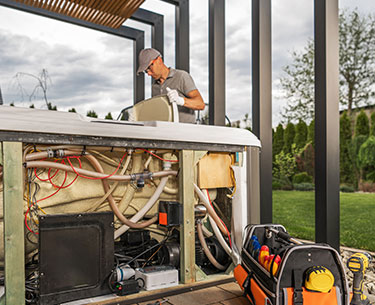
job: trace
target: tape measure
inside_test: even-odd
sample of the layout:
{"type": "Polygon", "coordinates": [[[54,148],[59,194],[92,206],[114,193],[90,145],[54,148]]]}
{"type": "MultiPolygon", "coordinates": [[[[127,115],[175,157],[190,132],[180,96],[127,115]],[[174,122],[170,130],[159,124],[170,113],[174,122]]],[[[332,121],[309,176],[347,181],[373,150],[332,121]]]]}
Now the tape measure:
{"type": "Polygon", "coordinates": [[[333,287],[334,281],[334,277],[330,270],[323,266],[314,266],[306,270],[305,287],[305,288],[311,291],[322,292],[329,292],[332,287],[333,287]]]}

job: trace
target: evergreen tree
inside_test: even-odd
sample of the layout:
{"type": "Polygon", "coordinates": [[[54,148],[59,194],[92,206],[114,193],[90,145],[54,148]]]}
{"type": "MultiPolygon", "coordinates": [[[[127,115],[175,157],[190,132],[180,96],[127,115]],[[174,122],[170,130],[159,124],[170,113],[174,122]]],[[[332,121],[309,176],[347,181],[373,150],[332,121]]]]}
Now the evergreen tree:
{"type": "Polygon", "coordinates": [[[300,149],[301,148],[302,148],[306,145],[307,137],[308,130],[307,125],[303,120],[299,120],[298,124],[296,125],[295,132],[295,139],[296,147],[300,149]]]}
{"type": "Polygon", "coordinates": [[[28,107],[31,108],[35,108],[35,106],[36,105],[32,104],[28,107]]]}
{"type": "Polygon", "coordinates": [[[282,124],[279,124],[277,127],[275,133],[274,131],[273,144],[273,154],[274,156],[278,154],[282,151],[284,144],[284,130],[282,124]]]}
{"type": "Polygon", "coordinates": [[[57,107],[52,105],[52,103],[51,102],[47,102],[47,106],[48,110],[50,110],[57,111],[57,107]]]}
{"type": "Polygon", "coordinates": [[[283,151],[286,153],[291,153],[292,151],[292,144],[294,143],[295,133],[295,127],[293,123],[289,122],[286,127],[284,134],[284,142],[283,151]]]}
{"type": "Polygon", "coordinates": [[[69,112],[76,113],[76,109],[74,108],[72,108],[67,111],[69,112]]]}
{"type": "Polygon", "coordinates": [[[375,182],[375,138],[374,136],[370,136],[366,141],[360,148],[358,156],[358,162],[360,167],[362,171],[362,178],[366,179],[367,180],[371,180],[375,182]]]}
{"type": "Polygon", "coordinates": [[[110,111],[105,117],[106,120],[113,120],[113,118],[110,111]]]}
{"type": "Polygon", "coordinates": [[[355,136],[363,135],[364,136],[368,137],[369,135],[369,120],[366,114],[362,109],[360,113],[358,115],[356,120],[355,131],[355,136]]]}
{"type": "Polygon", "coordinates": [[[313,147],[315,147],[315,120],[312,120],[309,126],[308,125],[308,129],[307,142],[312,143],[313,147]]]}
{"type": "Polygon", "coordinates": [[[375,112],[373,112],[370,117],[371,126],[370,129],[370,135],[375,136],[375,112]]]}
{"type": "Polygon", "coordinates": [[[351,185],[355,185],[356,176],[354,171],[351,151],[352,137],[351,127],[351,123],[346,111],[341,115],[340,122],[340,183],[346,183],[351,185]]]}
{"type": "Polygon", "coordinates": [[[90,110],[87,112],[87,116],[89,117],[98,118],[98,116],[94,110],[90,110]]]}

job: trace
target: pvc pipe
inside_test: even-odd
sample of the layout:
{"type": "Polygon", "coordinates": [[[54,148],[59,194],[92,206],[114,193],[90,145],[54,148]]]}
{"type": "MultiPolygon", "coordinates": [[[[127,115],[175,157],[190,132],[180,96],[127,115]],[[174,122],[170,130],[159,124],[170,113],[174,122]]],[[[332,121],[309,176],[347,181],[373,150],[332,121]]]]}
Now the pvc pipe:
{"type": "Polygon", "coordinates": [[[220,219],[213,208],[212,207],[205,195],[203,193],[195,183],[193,183],[195,191],[205,206],[210,216],[214,219],[220,230],[223,234],[227,234],[227,231],[225,227],[222,223],[220,219]]]}
{"type": "MultiPolygon", "coordinates": [[[[131,221],[136,222],[139,220],[151,209],[158,199],[163,191],[164,187],[167,183],[168,177],[163,177],[161,180],[159,185],[152,196],[150,198],[146,204],[142,207],[142,209],[137,212],[131,219],[131,221]]],[[[129,229],[129,226],[125,224],[115,231],[115,240],[119,237],[129,229]]]]}
{"type": "Polygon", "coordinates": [[[226,268],[222,265],[214,258],[207,245],[205,239],[203,235],[202,228],[202,223],[198,222],[197,225],[197,227],[198,237],[201,244],[204,252],[209,260],[217,269],[221,270],[225,270],[226,268]]]}

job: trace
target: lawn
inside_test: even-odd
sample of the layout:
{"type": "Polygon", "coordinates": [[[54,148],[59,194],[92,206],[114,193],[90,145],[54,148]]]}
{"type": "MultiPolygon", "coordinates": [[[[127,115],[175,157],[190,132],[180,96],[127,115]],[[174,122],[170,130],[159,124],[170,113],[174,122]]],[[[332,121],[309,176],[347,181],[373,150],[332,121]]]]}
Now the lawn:
{"type": "MultiPolygon", "coordinates": [[[[350,247],[375,251],[375,194],[361,193],[340,193],[340,240],[342,245],[350,247]]],[[[314,240],[315,236],[315,217],[314,204],[315,206],[314,192],[288,191],[273,191],[273,222],[284,225],[290,234],[295,237],[310,240],[314,240]]]]}

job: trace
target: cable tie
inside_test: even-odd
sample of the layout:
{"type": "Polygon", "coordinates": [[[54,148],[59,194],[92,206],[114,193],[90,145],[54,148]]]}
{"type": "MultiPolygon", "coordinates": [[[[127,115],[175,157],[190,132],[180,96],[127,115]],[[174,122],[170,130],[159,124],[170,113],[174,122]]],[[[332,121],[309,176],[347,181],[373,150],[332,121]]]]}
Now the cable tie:
{"type": "Polygon", "coordinates": [[[81,153],[81,156],[84,156],[86,153],[86,145],[84,145],[81,153]]]}
{"type": "Polygon", "coordinates": [[[112,145],[110,152],[113,152],[114,148],[112,145]]]}
{"type": "Polygon", "coordinates": [[[57,155],[60,157],[64,157],[65,155],[65,153],[63,149],[59,149],[57,152],[57,155]]]}
{"type": "Polygon", "coordinates": [[[33,144],[34,148],[34,152],[38,151],[36,149],[36,144],[33,144]]]}
{"type": "Polygon", "coordinates": [[[54,157],[54,153],[52,149],[51,148],[47,148],[47,154],[48,158],[53,158],[54,157]]]}

